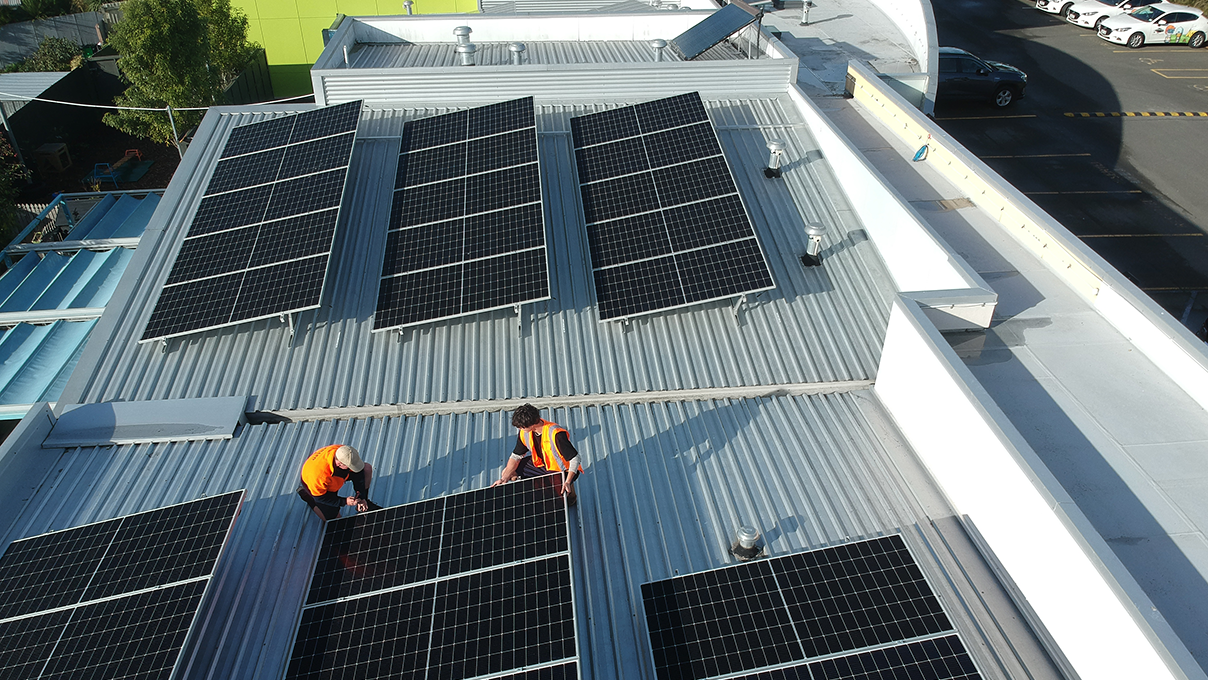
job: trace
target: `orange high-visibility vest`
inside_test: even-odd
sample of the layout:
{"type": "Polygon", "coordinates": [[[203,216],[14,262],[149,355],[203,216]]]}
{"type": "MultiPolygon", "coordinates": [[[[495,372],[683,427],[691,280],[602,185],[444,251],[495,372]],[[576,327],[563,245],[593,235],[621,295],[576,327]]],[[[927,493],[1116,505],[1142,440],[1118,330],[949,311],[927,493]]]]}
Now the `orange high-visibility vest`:
{"type": "Polygon", "coordinates": [[[557,449],[555,439],[558,433],[567,433],[567,430],[556,424],[543,420],[540,434],[541,440],[540,452],[534,449],[532,433],[526,430],[521,430],[519,434],[522,442],[531,453],[533,465],[551,471],[566,471],[569,464],[557,449]]]}
{"type": "Polygon", "coordinates": [[[336,450],[341,446],[337,444],[321,448],[310,455],[303,465],[301,475],[302,481],[313,496],[318,497],[328,492],[339,490],[348,480],[344,478],[334,476],[334,458],[336,450]]]}

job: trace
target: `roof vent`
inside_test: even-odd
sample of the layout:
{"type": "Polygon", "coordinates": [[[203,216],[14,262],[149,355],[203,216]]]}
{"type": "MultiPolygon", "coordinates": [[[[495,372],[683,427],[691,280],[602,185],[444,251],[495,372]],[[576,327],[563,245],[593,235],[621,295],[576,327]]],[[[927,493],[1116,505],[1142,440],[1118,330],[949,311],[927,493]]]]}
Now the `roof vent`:
{"type": "Polygon", "coordinates": [[[514,42],[509,44],[508,48],[511,53],[511,63],[518,66],[522,64],[524,60],[524,54],[527,46],[521,42],[514,42]]]}
{"type": "Polygon", "coordinates": [[[470,44],[469,34],[473,31],[469,26],[457,26],[453,32],[459,45],[463,45],[470,44]]]}
{"type": "Polygon", "coordinates": [[[767,147],[770,153],[768,165],[764,170],[765,177],[770,178],[780,178],[782,175],[781,165],[786,145],[784,141],[779,139],[772,139],[767,142],[767,147]]]}
{"type": "Polygon", "coordinates": [[[407,15],[410,16],[413,14],[413,0],[404,0],[403,5],[405,9],[407,15]]]}
{"type": "Polygon", "coordinates": [[[461,65],[466,66],[471,66],[475,65],[476,61],[475,53],[477,49],[473,43],[468,42],[458,45],[454,48],[460,58],[461,65]]]}
{"type": "Polygon", "coordinates": [[[807,267],[818,266],[822,264],[821,251],[821,241],[827,230],[825,226],[820,223],[812,223],[806,226],[805,231],[808,238],[807,250],[806,254],[801,257],[802,264],[807,267]]]}
{"type": "Polygon", "coordinates": [[[667,44],[666,40],[660,39],[652,39],[649,43],[653,50],[655,55],[655,61],[659,62],[663,61],[663,51],[667,44]]]}
{"type": "Polygon", "coordinates": [[[760,556],[763,552],[763,546],[758,543],[760,536],[758,531],[754,526],[748,525],[742,525],[737,529],[735,541],[732,545],[730,552],[741,560],[750,560],[760,556]]]}

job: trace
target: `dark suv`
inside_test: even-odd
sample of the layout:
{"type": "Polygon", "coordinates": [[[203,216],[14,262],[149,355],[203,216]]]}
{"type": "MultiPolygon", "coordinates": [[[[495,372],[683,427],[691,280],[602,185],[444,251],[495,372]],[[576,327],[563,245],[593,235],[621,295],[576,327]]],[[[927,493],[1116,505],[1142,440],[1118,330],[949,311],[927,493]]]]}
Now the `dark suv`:
{"type": "Polygon", "coordinates": [[[1024,97],[1027,75],[1018,68],[998,62],[985,61],[962,49],[951,47],[939,47],[939,78],[936,97],[937,101],[956,100],[981,100],[993,103],[996,107],[1003,108],[1024,97]]]}

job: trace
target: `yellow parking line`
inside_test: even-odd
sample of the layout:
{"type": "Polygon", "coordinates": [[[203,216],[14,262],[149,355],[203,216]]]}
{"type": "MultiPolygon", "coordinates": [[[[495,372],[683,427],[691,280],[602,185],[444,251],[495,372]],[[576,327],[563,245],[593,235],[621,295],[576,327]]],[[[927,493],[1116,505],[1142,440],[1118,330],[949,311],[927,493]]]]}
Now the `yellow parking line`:
{"type": "Polygon", "coordinates": [[[1038,116],[1032,114],[1028,114],[1026,115],[1010,115],[988,116],[973,116],[936,118],[933,120],[940,121],[965,120],[1001,119],[1026,118],[1034,118],[1038,116]]]}
{"type": "Polygon", "coordinates": [[[1022,158],[1047,158],[1070,157],[1082,157],[1091,156],[1091,153],[1068,153],[1066,154],[1040,154],[1018,155],[993,155],[979,156],[983,159],[999,159],[1022,158]]]}
{"type": "Polygon", "coordinates": [[[1208,69],[1151,69],[1151,71],[1164,78],[1171,79],[1208,79],[1208,69]],[[1202,74],[1200,75],[1167,75],[1167,73],[1174,73],[1176,72],[1180,73],[1187,72],[1194,72],[1202,74]]]}
{"type": "Polygon", "coordinates": [[[1028,196],[1036,195],[1093,195],[1116,194],[1141,194],[1142,190],[1108,190],[1104,191],[1051,191],[1029,192],[1023,192],[1028,196]]]}
{"type": "Polygon", "coordinates": [[[1208,117],[1208,112],[1067,112],[1063,114],[1067,117],[1096,118],[1103,118],[1112,117],[1116,118],[1125,117],[1208,117]]]}
{"type": "Polygon", "coordinates": [[[1122,238],[1145,237],[1201,237],[1206,235],[1203,233],[1196,232],[1196,233],[1157,234],[1101,234],[1083,235],[1078,237],[1083,239],[1094,238],[1122,238]]]}

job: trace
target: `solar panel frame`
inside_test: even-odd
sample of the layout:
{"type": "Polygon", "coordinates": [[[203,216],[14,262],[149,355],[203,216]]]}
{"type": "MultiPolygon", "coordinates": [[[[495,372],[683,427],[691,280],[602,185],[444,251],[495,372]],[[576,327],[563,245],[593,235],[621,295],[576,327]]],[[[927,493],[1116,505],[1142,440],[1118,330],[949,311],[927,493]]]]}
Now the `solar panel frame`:
{"type": "Polygon", "coordinates": [[[581,202],[587,231],[600,321],[623,320],[775,289],[770,265],[699,93],[688,93],[571,119],[581,202]],[[733,256],[728,260],[748,268],[750,272],[725,271],[722,283],[710,286],[699,281],[701,250],[720,253],[729,252],[721,245],[738,240],[750,241],[744,249],[759,253],[757,258],[733,256]],[[677,286],[679,291],[653,289],[660,285],[677,286]],[[628,276],[639,276],[642,280],[626,281],[628,276]],[[693,267],[686,273],[681,265],[693,267]]]}
{"type": "MultiPolygon", "coordinates": [[[[660,680],[687,678],[695,680],[723,676],[737,680],[795,680],[797,670],[834,660],[924,643],[952,649],[951,638],[967,659],[960,668],[976,667],[903,536],[898,533],[750,562],[744,562],[642,584],[641,588],[652,666],[660,680]],[[679,617],[695,617],[698,609],[703,610],[709,596],[693,595],[682,584],[698,583],[717,590],[727,579],[730,584],[752,582],[775,595],[784,619],[788,621],[801,656],[793,660],[779,660],[740,667],[718,665],[708,668],[705,649],[738,655],[732,638],[741,633],[743,624],[723,623],[709,611],[698,621],[691,618],[686,626],[679,617]],[[899,582],[911,584],[913,592],[933,601],[943,621],[943,625],[902,631],[899,638],[891,636],[872,639],[859,646],[820,646],[810,640],[833,633],[836,620],[842,625],[853,620],[851,612],[873,609],[862,616],[875,624],[886,623],[878,619],[886,610],[877,608],[875,590],[890,590],[897,584],[885,571],[904,568],[909,574],[899,582]],[[852,611],[834,615],[833,620],[807,619],[801,614],[818,601],[790,596],[802,589],[791,575],[802,572],[803,565],[817,566],[816,574],[826,580],[818,583],[818,591],[852,611]],[[852,572],[850,576],[863,591],[835,585],[835,579],[845,578],[843,570],[835,570],[835,564],[857,567],[872,564],[880,570],[879,575],[852,572]],[[717,638],[705,645],[691,643],[689,626],[697,626],[717,638]],[[652,603],[674,601],[685,603],[676,608],[652,608],[652,603]],[[771,580],[754,578],[751,569],[760,569],[771,575],[771,580]],[[671,641],[664,651],[658,640],[664,639],[671,641]],[[724,635],[715,635],[718,629],[732,631],[724,635]],[[660,658],[674,662],[660,664],[660,658]]],[[[837,675],[826,680],[872,680],[883,676],[837,675]]],[[[823,676],[806,672],[798,677],[817,680],[823,676]]],[[[970,680],[979,676],[955,675],[952,680],[970,680]]],[[[764,609],[761,622],[774,614],[764,609]]]]}
{"type": "Polygon", "coordinates": [[[151,342],[314,309],[321,306],[331,257],[322,258],[322,268],[305,267],[308,276],[319,278],[295,289],[285,288],[299,279],[279,278],[275,286],[265,281],[275,273],[261,268],[278,268],[297,275],[302,266],[285,264],[314,254],[315,240],[295,237],[290,243],[304,244],[305,253],[283,252],[283,244],[273,241],[276,234],[264,225],[279,226],[288,218],[335,209],[336,215],[322,251],[330,254],[334,247],[339,208],[343,201],[362,102],[356,101],[236,127],[228,134],[227,143],[185,235],[185,241],[212,233],[257,225],[256,242],[265,246],[259,253],[254,246],[247,268],[230,272],[231,279],[212,281],[224,272],[205,272],[200,265],[206,258],[177,257],[188,269],[189,274],[177,273],[175,261],[138,342],[151,342]],[[260,165],[270,166],[277,159],[277,168],[270,182],[244,187],[245,182],[265,179],[232,179],[219,173],[221,168],[230,171],[251,162],[245,159],[263,154],[260,165]],[[281,253],[275,260],[267,261],[268,253],[281,253]],[[244,283],[252,283],[253,289],[245,292],[244,283]],[[271,287],[273,295],[260,295],[271,287]]]}
{"type": "Polygon", "coordinates": [[[548,300],[551,290],[540,161],[532,96],[407,122],[403,130],[373,332],[389,331],[548,300]],[[427,234],[404,234],[400,231],[445,222],[452,230],[459,219],[463,230],[460,243],[449,243],[447,249],[427,242],[427,234]],[[406,252],[406,243],[425,242],[423,252],[406,252]],[[452,170],[459,161],[465,161],[460,175],[452,170]],[[533,263],[534,250],[540,251],[541,263],[533,263]],[[450,260],[460,247],[459,260],[450,260]],[[518,224],[506,222],[515,215],[518,224]],[[500,233],[486,233],[495,226],[500,233]],[[456,293],[445,288],[456,285],[456,293]]]}

